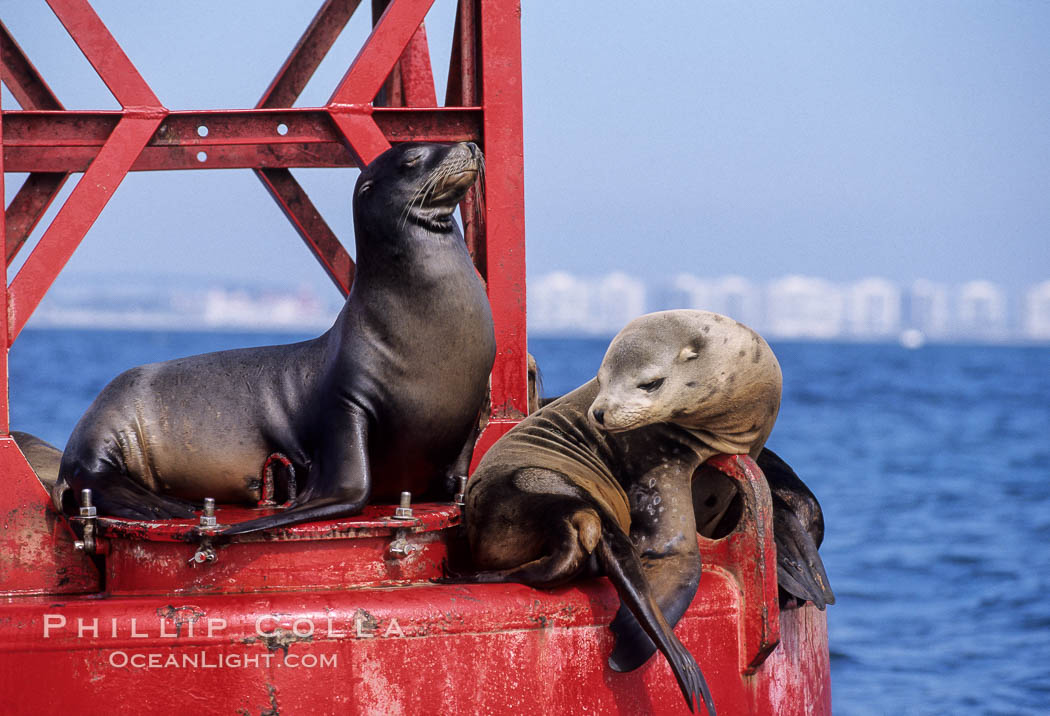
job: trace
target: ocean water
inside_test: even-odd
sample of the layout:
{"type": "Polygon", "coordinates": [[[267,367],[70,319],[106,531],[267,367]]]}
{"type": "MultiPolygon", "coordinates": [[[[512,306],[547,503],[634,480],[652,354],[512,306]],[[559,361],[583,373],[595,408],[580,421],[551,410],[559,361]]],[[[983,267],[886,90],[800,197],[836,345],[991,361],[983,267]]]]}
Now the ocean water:
{"type": "MultiPolygon", "coordinates": [[[[773,343],[784,372],[784,401],[769,446],[783,456],[816,493],[825,512],[826,538],[821,550],[838,603],[829,607],[833,701],[835,714],[1050,714],[1050,347],[930,346],[908,351],[895,345],[773,343]]],[[[11,350],[11,424],[62,446],[80,415],[104,384],[124,369],[138,364],[224,348],[286,342],[308,337],[279,334],[183,333],[38,330],[26,330],[11,350]]],[[[562,394],[594,376],[608,341],[592,339],[534,339],[529,346],[541,367],[544,395],[562,394]]]]}

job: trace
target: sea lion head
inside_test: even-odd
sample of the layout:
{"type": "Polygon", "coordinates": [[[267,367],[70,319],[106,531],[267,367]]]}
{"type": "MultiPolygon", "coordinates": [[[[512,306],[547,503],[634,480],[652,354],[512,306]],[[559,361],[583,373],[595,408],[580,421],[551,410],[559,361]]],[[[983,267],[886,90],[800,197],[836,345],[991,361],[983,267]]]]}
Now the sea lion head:
{"type": "Polygon", "coordinates": [[[705,311],[677,310],[648,314],[631,321],[612,341],[597,373],[598,393],[588,411],[589,419],[607,432],[621,432],[659,423],[671,423],[724,438],[725,450],[735,445],[733,452],[748,452],[753,442],[767,437],[779,408],[781,385],[780,367],[767,343],[755,332],[730,318],[705,311]]]}
{"type": "Polygon", "coordinates": [[[453,212],[468,190],[483,172],[484,161],[481,150],[471,141],[451,145],[413,142],[396,145],[381,154],[362,170],[354,189],[354,206],[355,228],[366,228],[372,233],[380,232],[388,236],[400,234],[407,225],[416,225],[436,233],[451,233],[454,229],[453,212]]]}

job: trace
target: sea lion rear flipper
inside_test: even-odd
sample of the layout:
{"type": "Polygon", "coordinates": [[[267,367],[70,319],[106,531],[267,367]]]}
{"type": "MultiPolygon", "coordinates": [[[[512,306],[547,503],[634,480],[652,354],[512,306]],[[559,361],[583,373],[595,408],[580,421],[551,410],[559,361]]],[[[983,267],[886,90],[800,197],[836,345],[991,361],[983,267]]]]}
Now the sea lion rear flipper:
{"type": "Polygon", "coordinates": [[[774,540],[777,551],[777,573],[779,586],[794,597],[813,602],[817,608],[823,610],[827,604],[834,604],[835,599],[823,564],[811,535],[806,531],[798,518],[779,498],[774,495],[774,540]]]}
{"type": "MultiPolygon", "coordinates": [[[[654,600],[672,629],[676,625],[695,597],[701,574],[701,561],[698,555],[693,561],[682,560],[677,563],[682,567],[674,570],[667,562],[651,568],[645,559],[641,561],[646,574],[661,571],[662,567],[682,581],[677,584],[665,583],[662,590],[653,585],[654,600]]],[[[656,646],[625,604],[622,603],[610,627],[616,637],[614,648],[608,659],[610,667],[619,672],[629,672],[643,665],[656,652],[656,646]]]]}
{"type": "Polygon", "coordinates": [[[652,590],[640,560],[629,538],[611,520],[605,519],[603,523],[602,538],[596,551],[600,565],[615,587],[623,605],[629,610],[637,624],[666,657],[691,711],[695,710],[694,705],[701,697],[710,715],[715,716],[715,710],[708,686],[695,659],[675,635],[653,597],[652,590]]]}
{"type": "Polygon", "coordinates": [[[47,490],[52,490],[58,479],[62,451],[53,445],[34,435],[19,431],[11,431],[10,434],[27,460],[36,475],[47,490]]]}
{"type": "Polygon", "coordinates": [[[823,538],[824,526],[822,510],[814,494],[783,459],[768,448],[763,448],[756,461],[765,476],[771,492],[774,522],[774,539],[777,549],[778,579],[781,590],[797,598],[811,601],[820,609],[836,602],[818,549],[823,538]]]}
{"type": "Polygon", "coordinates": [[[371,493],[371,480],[368,456],[368,420],[364,411],[356,406],[350,406],[339,418],[326,427],[327,439],[311,469],[306,488],[297,496],[294,505],[279,513],[231,525],[220,532],[221,536],[237,535],[312,521],[336,518],[355,514],[361,511],[367,503],[371,493]]]}
{"type": "Polygon", "coordinates": [[[112,471],[90,472],[79,467],[74,469],[71,475],[63,475],[58,481],[52,493],[57,508],[68,516],[77,514],[81,489],[91,489],[93,503],[99,515],[134,520],[193,519],[200,505],[175,497],[158,494],[141,485],[123,473],[112,471]]]}

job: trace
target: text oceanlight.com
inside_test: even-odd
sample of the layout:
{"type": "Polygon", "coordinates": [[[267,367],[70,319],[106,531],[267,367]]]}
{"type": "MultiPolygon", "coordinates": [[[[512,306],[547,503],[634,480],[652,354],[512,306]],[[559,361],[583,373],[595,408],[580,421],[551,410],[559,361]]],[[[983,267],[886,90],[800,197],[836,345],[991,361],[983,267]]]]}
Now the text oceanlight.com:
{"type": "Polygon", "coordinates": [[[115,651],[110,654],[108,661],[111,666],[118,668],[151,669],[170,668],[191,668],[195,669],[216,668],[269,668],[273,666],[293,668],[331,668],[337,666],[337,654],[280,654],[271,652],[258,654],[210,654],[202,650],[175,654],[154,652],[148,653],[115,651]]]}

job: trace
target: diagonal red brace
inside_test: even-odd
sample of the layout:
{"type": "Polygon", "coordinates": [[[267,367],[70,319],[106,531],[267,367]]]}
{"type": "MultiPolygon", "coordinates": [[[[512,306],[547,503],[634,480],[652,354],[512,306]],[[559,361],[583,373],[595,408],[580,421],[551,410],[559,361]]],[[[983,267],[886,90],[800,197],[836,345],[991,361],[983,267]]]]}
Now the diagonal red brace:
{"type": "Polygon", "coordinates": [[[120,120],[110,137],[77,185],[9,287],[9,309],[10,317],[8,342],[12,344],[47,291],[119,185],[161,121],[162,117],[126,117],[120,120]]]}
{"type": "Polygon", "coordinates": [[[86,0],[46,0],[85,56],[122,107],[147,108],[161,109],[161,103],[146,83],[98,16],[86,0]]]}

